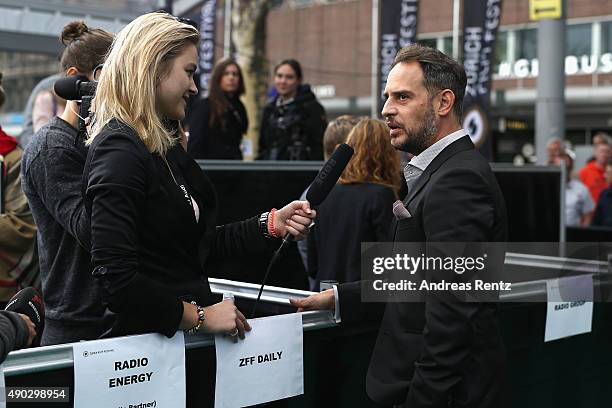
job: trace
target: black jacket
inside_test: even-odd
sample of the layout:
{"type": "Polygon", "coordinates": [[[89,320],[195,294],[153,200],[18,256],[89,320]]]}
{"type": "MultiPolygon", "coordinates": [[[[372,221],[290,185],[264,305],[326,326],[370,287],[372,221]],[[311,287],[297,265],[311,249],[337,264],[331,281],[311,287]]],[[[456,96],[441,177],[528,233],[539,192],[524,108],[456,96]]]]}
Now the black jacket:
{"type": "MultiPolygon", "coordinates": [[[[386,304],[376,344],[371,359],[366,381],[368,394],[374,401],[388,405],[399,404],[412,408],[429,407],[443,407],[498,408],[506,405],[503,395],[505,356],[497,321],[496,305],[492,303],[463,302],[437,298],[429,293],[422,303],[407,303],[391,302],[386,304]]],[[[428,166],[404,201],[406,207],[413,216],[395,222],[394,242],[453,242],[457,243],[478,242],[504,242],[508,233],[504,198],[488,163],[475,149],[467,135],[446,147],[428,166]]],[[[360,282],[338,285],[340,309],[343,324],[376,314],[378,309],[371,304],[360,302],[360,282]]],[[[503,257],[496,256],[491,267],[502,268],[503,257]]]]}
{"type": "Polygon", "coordinates": [[[94,275],[103,285],[103,296],[117,316],[110,336],[154,332],[158,332],[170,337],[178,328],[183,312],[181,300],[188,301],[194,300],[203,307],[221,300],[210,290],[203,264],[209,257],[239,255],[265,250],[265,240],[259,231],[257,217],[218,227],[216,225],[217,204],[215,191],[211,183],[196,163],[178,144],[167,153],[167,161],[178,184],[183,184],[200,208],[200,220],[196,222],[193,209],[183,192],[175,182],[165,162],[159,155],[150,153],[134,131],[118,121],[112,121],[97,135],[89,149],[84,172],[86,187],[86,205],[91,218],[91,252],[94,275]]]}
{"type": "Polygon", "coordinates": [[[240,147],[243,136],[247,131],[248,127],[248,119],[245,107],[237,96],[228,98],[230,105],[224,116],[224,125],[218,124],[210,128],[210,123],[211,107],[209,97],[198,102],[190,116],[189,127],[188,151],[191,156],[196,159],[213,159],[242,160],[242,153],[240,147]]]}
{"type": "Polygon", "coordinates": [[[264,108],[260,127],[259,148],[258,160],[323,160],[323,151],[322,140],[327,124],[325,112],[308,85],[300,85],[293,101],[277,107],[277,97],[268,102],[264,108]]]}
{"type": "Polygon", "coordinates": [[[361,279],[361,242],[387,242],[391,240],[391,227],[393,216],[392,207],[395,200],[395,195],[392,189],[383,185],[370,183],[354,183],[352,184],[336,184],[325,200],[317,209],[317,219],[314,227],[308,236],[308,271],[311,277],[316,279],[315,290],[318,290],[318,285],[321,280],[334,280],[341,283],[357,281],[361,279]]]}

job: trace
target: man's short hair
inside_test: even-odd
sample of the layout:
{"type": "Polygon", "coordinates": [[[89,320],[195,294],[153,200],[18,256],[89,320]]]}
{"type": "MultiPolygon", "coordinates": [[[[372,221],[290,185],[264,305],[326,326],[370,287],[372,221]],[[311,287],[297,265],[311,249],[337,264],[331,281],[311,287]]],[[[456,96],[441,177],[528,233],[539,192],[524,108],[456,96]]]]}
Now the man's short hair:
{"type": "Polygon", "coordinates": [[[593,144],[611,144],[612,140],[612,138],[608,133],[604,132],[598,132],[593,136],[592,140],[593,144]]]}
{"type": "Polygon", "coordinates": [[[329,123],[324,133],[323,141],[324,152],[327,158],[332,155],[336,146],[345,142],[350,132],[353,128],[362,118],[350,115],[342,115],[329,123]]]}
{"type": "Polygon", "coordinates": [[[463,66],[455,60],[436,49],[417,44],[413,44],[401,49],[396,56],[393,65],[394,66],[400,63],[418,62],[423,72],[424,80],[424,85],[431,99],[436,93],[445,89],[449,89],[455,94],[455,101],[453,107],[453,111],[457,119],[461,119],[463,111],[463,100],[467,81],[467,77],[463,66]]]}
{"type": "Polygon", "coordinates": [[[548,139],[546,146],[551,146],[554,144],[560,144],[563,149],[564,147],[564,143],[562,139],[558,137],[555,136],[548,139]]]}

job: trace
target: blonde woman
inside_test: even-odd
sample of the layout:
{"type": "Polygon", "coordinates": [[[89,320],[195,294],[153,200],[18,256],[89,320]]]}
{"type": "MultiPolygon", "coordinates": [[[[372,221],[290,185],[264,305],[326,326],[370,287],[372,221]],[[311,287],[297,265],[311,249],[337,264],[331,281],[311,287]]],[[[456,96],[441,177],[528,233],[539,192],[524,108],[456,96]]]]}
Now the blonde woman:
{"type": "Polygon", "coordinates": [[[249,253],[265,249],[267,235],[279,236],[290,233],[300,238],[314,215],[306,202],[294,202],[277,211],[271,211],[244,221],[216,227],[215,220],[218,207],[213,186],[195,162],[180,146],[175,124],[184,118],[188,98],[197,93],[193,77],[197,67],[198,30],[168,14],[158,12],[137,17],[118,34],[109,53],[100,77],[95,102],[96,117],[88,140],[89,148],[84,174],[86,181],[86,203],[91,219],[91,248],[93,275],[103,286],[105,299],[116,318],[109,332],[110,336],[155,332],[171,336],[178,330],[202,331],[244,337],[244,332],[250,330],[248,322],[231,301],[219,302],[219,297],[211,293],[204,267],[207,258],[249,253]]]}
{"type": "Polygon", "coordinates": [[[309,238],[309,247],[308,268],[310,276],[316,279],[315,290],[318,290],[320,280],[334,280],[341,283],[361,280],[360,260],[361,256],[361,242],[382,242],[391,240],[390,228],[393,217],[392,207],[400,188],[401,182],[400,160],[397,151],[389,144],[389,130],[383,121],[372,119],[363,119],[354,126],[347,139],[347,143],[353,147],[355,153],[336,185],[318,209],[318,217],[314,231],[309,238]]]}

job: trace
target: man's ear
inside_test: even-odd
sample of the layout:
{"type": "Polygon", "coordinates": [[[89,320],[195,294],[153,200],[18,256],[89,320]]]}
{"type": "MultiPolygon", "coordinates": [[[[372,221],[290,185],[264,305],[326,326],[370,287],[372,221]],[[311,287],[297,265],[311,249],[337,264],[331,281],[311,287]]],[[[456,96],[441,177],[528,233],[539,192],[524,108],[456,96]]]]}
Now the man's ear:
{"type": "Polygon", "coordinates": [[[443,117],[452,114],[453,106],[455,102],[455,96],[453,92],[449,89],[444,89],[446,90],[441,91],[438,97],[439,99],[439,103],[437,111],[438,115],[443,117]]]}

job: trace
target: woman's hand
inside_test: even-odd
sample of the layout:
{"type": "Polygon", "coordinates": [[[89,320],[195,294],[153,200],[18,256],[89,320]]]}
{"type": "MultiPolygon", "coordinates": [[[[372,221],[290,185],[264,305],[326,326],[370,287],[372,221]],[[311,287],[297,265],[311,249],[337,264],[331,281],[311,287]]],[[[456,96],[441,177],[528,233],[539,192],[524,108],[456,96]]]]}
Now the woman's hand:
{"type": "Polygon", "coordinates": [[[274,228],[277,236],[283,237],[288,233],[294,236],[296,241],[302,239],[308,234],[310,225],[316,216],[316,211],[311,209],[308,201],[294,201],[275,212],[274,221],[274,228]]]}
{"type": "MultiPolygon", "coordinates": [[[[242,313],[237,308],[232,300],[227,300],[204,308],[204,313],[205,319],[201,328],[204,331],[210,333],[224,333],[233,337],[237,336],[244,340],[245,336],[245,331],[250,331],[251,327],[242,313]]],[[[195,305],[189,303],[183,302],[184,310],[183,318],[179,327],[182,330],[186,330],[196,326],[198,323],[198,318],[197,309],[195,305]]]]}

